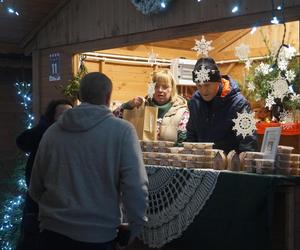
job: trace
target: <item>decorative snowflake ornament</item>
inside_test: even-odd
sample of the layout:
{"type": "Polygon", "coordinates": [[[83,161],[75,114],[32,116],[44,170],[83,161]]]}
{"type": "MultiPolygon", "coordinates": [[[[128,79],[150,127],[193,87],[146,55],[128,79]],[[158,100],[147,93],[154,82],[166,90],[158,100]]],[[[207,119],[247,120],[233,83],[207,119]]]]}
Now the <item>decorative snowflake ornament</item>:
{"type": "Polygon", "coordinates": [[[245,63],[245,67],[248,71],[250,69],[252,65],[252,61],[249,59],[247,59],[245,63]]]}
{"type": "Polygon", "coordinates": [[[158,54],[154,53],[153,48],[149,54],[148,52],[148,63],[150,63],[152,65],[156,64],[157,60],[157,55],[158,54]]]}
{"type": "Polygon", "coordinates": [[[249,90],[249,91],[254,92],[255,88],[255,84],[253,82],[249,82],[247,85],[247,86],[249,90]]]}
{"type": "Polygon", "coordinates": [[[269,94],[266,100],[265,99],[266,104],[265,102],[265,107],[267,107],[270,111],[272,107],[275,103],[276,104],[274,100],[274,96],[270,95],[269,94]]]}
{"type": "Polygon", "coordinates": [[[192,50],[197,51],[197,55],[200,56],[198,55],[203,55],[207,57],[208,57],[208,52],[212,50],[213,49],[214,49],[211,45],[212,41],[206,41],[203,35],[202,38],[199,42],[199,40],[195,40],[195,45],[192,49],[192,50]]]}
{"type": "Polygon", "coordinates": [[[243,44],[238,45],[240,46],[235,47],[235,53],[236,57],[238,57],[241,61],[245,61],[249,59],[248,58],[250,50],[249,46],[242,43],[243,44]]]}
{"type": "Polygon", "coordinates": [[[204,65],[201,65],[201,70],[195,71],[196,77],[195,82],[199,84],[205,84],[203,83],[210,80],[209,74],[210,70],[211,69],[206,69],[204,65]]]}
{"type": "Polygon", "coordinates": [[[294,101],[299,101],[300,103],[300,94],[295,94],[295,93],[291,96],[291,100],[294,101]]]}
{"type": "Polygon", "coordinates": [[[288,70],[287,69],[288,65],[288,61],[286,59],[282,58],[278,60],[278,68],[282,71],[288,70]]]}
{"type": "Polygon", "coordinates": [[[245,111],[241,112],[243,113],[237,113],[237,118],[232,120],[235,124],[233,127],[233,130],[236,130],[236,134],[238,135],[242,135],[244,139],[247,135],[253,135],[253,134],[256,129],[256,124],[254,116],[254,113],[249,113],[245,111]]]}
{"type": "Polygon", "coordinates": [[[260,73],[264,75],[266,75],[273,71],[273,70],[270,66],[269,64],[261,63],[260,64],[260,65],[256,67],[255,72],[255,74],[260,74],[260,73]]]}
{"type": "Polygon", "coordinates": [[[296,52],[297,52],[295,48],[292,46],[287,46],[289,47],[283,46],[282,46],[280,50],[279,55],[280,60],[291,60],[295,55],[296,57],[296,52]]]}
{"type": "Polygon", "coordinates": [[[288,84],[285,78],[284,78],[280,76],[278,78],[271,82],[272,92],[272,96],[274,96],[276,98],[280,98],[281,100],[290,92],[288,84]]]}
{"type": "Polygon", "coordinates": [[[288,70],[287,72],[286,70],[285,76],[288,82],[290,82],[290,83],[295,79],[296,75],[294,71],[292,70],[288,70]]]}
{"type": "Polygon", "coordinates": [[[147,93],[148,97],[153,98],[153,96],[155,92],[155,90],[156,82],[153,82],[153,81],[149,83],[148,88],[148,92],[147,93]]]}

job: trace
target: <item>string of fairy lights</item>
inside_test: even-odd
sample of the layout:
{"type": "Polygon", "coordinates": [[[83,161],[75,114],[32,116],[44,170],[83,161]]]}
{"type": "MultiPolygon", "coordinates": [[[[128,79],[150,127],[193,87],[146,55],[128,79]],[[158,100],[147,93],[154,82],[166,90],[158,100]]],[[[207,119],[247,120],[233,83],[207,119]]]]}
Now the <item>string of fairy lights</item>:
{"type": "MultiPolygon", "coordinates": [[[[21,176],[16,176],[17,182],[17,189],[18,195],[14,195],[12,198],[8,199],[1,205],[0,212],[0,250],[12,250],[16,248],[16,244],[18,237],[18,229],[20,225],[22,218],[22,207],[24,200],[23,195],[26,191],[27,187],[24,176],[24,174],[22,171],[21,176]]],[[[24,82],[16,82],[15,85],[17,93],[20,99],[20,103],[23,108],[25,116],[24,123],[27,129],[31,128],[33,124],[34,117],[31,112],[32,112],[32,100],[31,96],[32,90],[32,84],[24,82]]]]}
{"type": "MultiPolygon", "coordinates": [[[[147,0],[145,1],[141,1],[131,0],[134,5],[145,14],[149,14],[161,11],[165,10],[168,6],[170,1],[172,0],[157,0],[151,1],[147,0]],[[156,4],[156,7],[152,7],[155,6],[156,4]]],[[[286,0],[281,0],[281,2],[279,5],[275,6],[275,0],[271,0],[272,10],[272,19],[269,21],[273,24],[277,24],[285,22],[284,21],[283,11],[284,7],[284,1],[286,0]],[[277,17],[279,16],[277,14],[281,15],[281,17],[277,17]]],[[[4,0],[0,0],[0,4],[4,6],[6,9],[7,13],[12,14],[18,16],[21,14],[15,8],[10,5],[4,0]]],[[[239,13],[240,11],[241,0],[235,2],[231,8],[231,12],[234,13],[239,13]]],[[[256,32],[257,27],[256,23],[252,29],[252,33],[256,32]]],[[[195,0],[199,3],[203,2],[205,0],[195,0]]]]}
{"type": "Polygon", "coordinates": [[[0,0],[1,7],[4,7],[6,11],[8,14],[12,14],[18,16],[20,15],[18,11],[10,4],[6,1],[4,0],[0,0]]]}
{"type": "Polygon", "coordinates": [[[32,85],[31,83],[23,82],[18,82],[14,84],[17,90],[17,94],[20,98],[21,99],[21,103],[20,103],[23,107],[25,115],[25,125],[27,129],[28,129],[32,128],[34,117],[32,114],[32,85]]]}
{"type": "MultiPolygon", "coordinates": [[[[167,8],[171,1],[172,0],[152,0],[150,5],[148,0],[146,1],[138,1],[132,0],[133,4],[137,7],[137,9],[142,11],[143,13],[147,15],[161,11],[163,11],[167,8]],[[152,6],[154,6],[155,4],[156,3],[156,8],[157,9],[153,10],[152,6]]],[[[284,18],[284,14],[285,0],[279,0],[280,4],[275,5],[275,0],[271,0],[271,6],[272,6],[270,23],[273,24],[281,24],[285,22],[284,18]]],[[[240,14],[241,12],[241,6],[242,0],[235,0],[233,4],[230,9],[232,14],[240,14]]],[[[252,27],[251,34],[255,33],[260,22],[256,22],[252,27]]],[[[206,0],[195,0],[197,3],[201,4],[206,0]]]]}

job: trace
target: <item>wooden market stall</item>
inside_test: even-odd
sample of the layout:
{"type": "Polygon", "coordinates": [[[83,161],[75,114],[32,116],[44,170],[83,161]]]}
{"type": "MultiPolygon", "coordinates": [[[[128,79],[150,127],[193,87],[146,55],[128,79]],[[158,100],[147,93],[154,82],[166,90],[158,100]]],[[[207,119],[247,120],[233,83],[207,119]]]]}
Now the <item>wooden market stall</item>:
{"type": "MultiPolygon", "coordinates": [[[[276,44],[280,44],[284,33],[284,26],[267,25],[258,28],[254,34],[249,28],[217,33],[200,34],[201,35],[141,44],[92,52],[85,52],[80,55],[85,57],[84,63],[89,72],[99,71],[106,74],[112,79],[114,86],[114,91],[112,97],[113,104],[121,103],[131,99],[136,96],[144,96],[146,92],[153,72],[167,68],[171,70],[178,81],[178,93],[188,99],[190,98],[196,89],[195,85],[192,81],[192,76],[191,71],[198,57],[196,52],[191,50],[196,40],[200,40],[203,34],[206,40],[212,41],[211,45],[213,48],[209,55],[217,61],[222,74],[229,75],[238,82],[243,93],[248,99],[253,107],[258,112],[265,109],[263,105],[257,106],[255,99],[247,89],[247,85],[246,80],[249,70],[245,68],[245,63],[239,60],[235,53],[235,49],[242,44],[249,46],[250,50],[249,56],[250,60],[257,61],[265,59],[276,44]]],[[[286,23],[285,43],[299,49],[299,21],[286,23]]],[[[300,153],[300,130],[293,133],[289,133],[285,131],[282,133],[281,144],[295,147],[295,153],[300,153]]],[[[264,130],[258,129],[260,146],[261,145],[264,130]]],[[[75,61],[79,62],[79,55],[75,55],[75,61]]]]}
{"type": "MultiPolygon", "coordinates": [[[[86,65],[90,71],[101,71],[111,77],[114,83],[113,100],[123,102],[136,95],[144,95],[146,91],[150,73],[161,67],[168,67],[172,60],[181,57],[192,60],[196,59],[196,53],[190,50],[194,45],[194,39],[201,39],[201,35],[205,35],[207,40],[212,40],[215,49],[210,55],[218,61],[222,72],[231,75],[243,85],[246,73],[243,64],[239,63],[234,54],[234,48],[241,43],[247,43],[254,49],[250,51],[252,57],[262,57],[266,55],[266,50],[258,31],[252,37],[251,32],[252,26],[258,24],[270,40],[282,38],[282,26],[262,26],[269,24],[275,10],[269,2],[256,0],[250,1],[241,1],[240,12],[233,13],[229,10],[234,1],[173,1],[168,10],[154,15],[144,15],[138,12],[130,2],[122,0],[100,1],[93,0],[87,1],[69,1],[53,14],[51,19],[45,20],[39,29],[25,40],[23,44],[27,51],[33,53],[33,90],[34,110],[37,115],[42,112],[50,99],[62,97],[62,89],[78,70],[79,55],[86,53],[98,53],[86,58],[86,65]],[[155,65],[148,62],[149,54],[153,51],[160,61],[155,65]],[[142,60],[131,60],[133,57],[142,57],[142,60]]],[[[272,226],[272,244],[278,243],[276,249],[284,249],[295,250],[300,248],[299,232],[300,226],[300,218],[296,212],[299,208],[299,184],[290,181],[273,185],[274,177],[250,175],[249,179],[244,174],[222,173],[223,177],[219,180],[210,202],[210,207],[221,203],[225,206],[229,203],[240,204],[234,198],[234,194],[239,193],[241,199],[245,195],[238,190],[246,191],[258,183],[264,187],[249,191],[253,199],[257,198],[254,191],[263,193],[259,201],[251,203],[260,212],[258,227],[272,226]],[[268,213],[266,205],[275,205],[272,201],[265,202],[268,197],[263,194],[271,189],[278,189],[275,197],[277,202],[274,208],[274,216],[268,213]],[[274,218],[275,223],[271,225],[264,223],[267,217],[274,218]],[[235,188],[234,184],[238,184],[241,189],[235,188]],[[231,198],[226,200],[227,196],[231,198]]],[[[300,4],[296,1],[287,1],[284,14],[288,30],[285,38],[299,50],[299,36],[300,4]]],[[[191,86],[179,86],[179,92],[188,97],[194,92],[191,86]]],[[[202,210],[199,215],[200,221],[195,223],[191,230],[201,228],[202,210]]],[[[187,237],[188,241],[194,243],[193,247],[197,246],[197,235],[187,237]]],[[[176,246],[183,250],[184,245],[189,246],[184,240],[176,246]]],[[[215,224],[211,223],[210,236],[214,236],[215,224]]],[[[219,217],[206,217],[213,221],[218,223],[219,217]]],[[[249,229],[250,237],[256,227],[252,225],[249,229]]],[[[262,242],[267,245],[269,238],[262,238],[262,242]]],[[[250,219],[255,217],[249,217],[243,212],[244,218],[250,219]]],[[[230,217],[225,223],[231,223],[230,217]]]]}

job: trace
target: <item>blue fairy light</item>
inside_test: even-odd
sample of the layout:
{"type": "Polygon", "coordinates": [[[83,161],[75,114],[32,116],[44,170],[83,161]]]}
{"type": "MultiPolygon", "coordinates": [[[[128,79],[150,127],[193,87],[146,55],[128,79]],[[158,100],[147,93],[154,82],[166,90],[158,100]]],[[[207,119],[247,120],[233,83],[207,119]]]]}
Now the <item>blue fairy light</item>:
{"type": "Polygon", "coordinates": [[[232,10],[232,13],[234,13],[238,12],[239,8],[238,5],[236,5],[232,8],[231,12],[232,10]]]}
{"type": "MultiPolygon", "coordinates": [[[[18,230],[20,224],[22,220],[22,206],[24,201],[23,194],[27,191],[27,187],[25,179],[22,173],[22,177],[16,178],[16,183],[17,189],[21,195],[14,196],[6,201],[1,205],[0,218],[0,250],[12,250],[16,248],[16,237],[18,230]]],[[[25,115],[24,124],[27,129],[32,128],[33,124],[34,117],[31,112],[32,112],[32,86],[30,83],[20,82],[16,82],[15,85],[17,91],[16,92],[20,99],[20,103],[24,110],[25,115]]],[[[26,158],[30,154],[25,154],[26,158]]]]}

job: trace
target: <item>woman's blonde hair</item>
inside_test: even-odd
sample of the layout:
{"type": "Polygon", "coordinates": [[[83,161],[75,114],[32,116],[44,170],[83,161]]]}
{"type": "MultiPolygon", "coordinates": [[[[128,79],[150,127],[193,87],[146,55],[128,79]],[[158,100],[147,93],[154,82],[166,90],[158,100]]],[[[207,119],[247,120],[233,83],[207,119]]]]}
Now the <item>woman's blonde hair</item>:
{"type": "Polygon", "coordinates": [[[177,95],[177,83],[173,75],[170,70],[161,70],[163,71],[155,72],[153,73],[152,77],[152,81],[154,82],[158,82],[165,84],[169,86],[171,86],[172,90],[171,91],[171,101],[173,101],[176,99],[177,95]]]}

